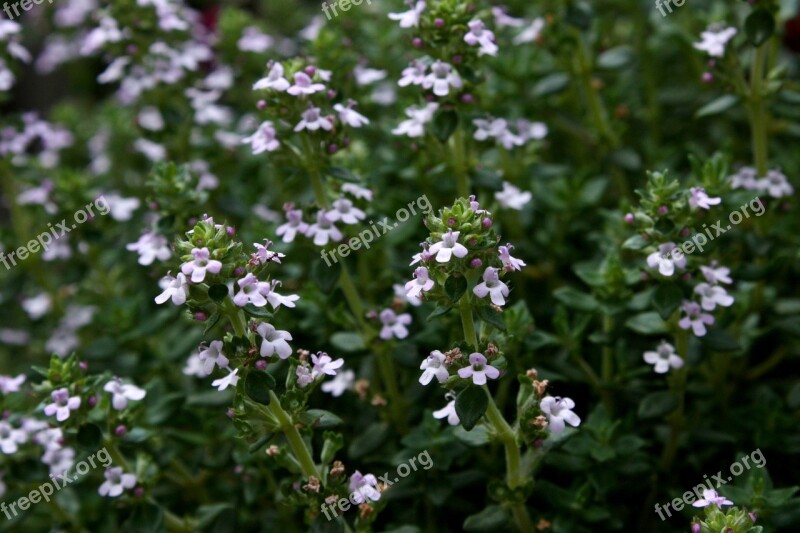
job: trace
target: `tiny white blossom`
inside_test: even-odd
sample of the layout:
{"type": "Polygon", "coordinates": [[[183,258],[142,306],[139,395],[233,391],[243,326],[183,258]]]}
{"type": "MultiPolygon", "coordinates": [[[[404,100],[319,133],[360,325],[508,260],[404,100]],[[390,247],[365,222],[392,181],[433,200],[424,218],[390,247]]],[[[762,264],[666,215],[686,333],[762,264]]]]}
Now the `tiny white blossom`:
{"type": "Polygon", "coordinates": [[[409,11],[398,13],[389,13],[388,17],[392,20],[399,21],[400,28],[418,27],[422,12],[425,10],[426,5],[426,1],[417,1],[409,11]]]}
{"type": "Polygon", "coordinates": [[[654,372],[662,374],[668,372],[670,368],[679,369],[684,365],[683,359],[677,355],[673,346],[665,341],[661,341],[655,351],[647,351],[643,353],[643,358],[646,363],[654,366],[654,372]]]}
{"type": "Polygon", "coordinates": [[[123,384],[120,378],[115,378],[104,385],[104,390],[112,395],[112,405],[115,410],[124,410],[127,406],[129,400],[138,401],[143,399],[146,395],[146,391],[134,385],[128,384],[123,384]]]}
{"type": "Polygon", "coordinates": [[[564,398],[548,396],[543,398],[540,404],[541,409],[548,419],[548,427],[552,433],[562,433],[565,427],[565,422],[576,428],[581,422],[581,418],[572,411],[576,404],[569,398],[564,398]]]}
{"type": "Polygon", "coordinates": [[[123,467],[113,467],[106,470],[104,474],[106,480],[99,486],[98,493],[102,496],[107,496],[113,498],[120,496],[125,490],[134,488],[137,482],[137,478],[134,474],[124,473],[123,467]]]}
{"type": "Polygon", "coordinates": [[[503,181],[503,190],[495,193],[495,198],[502,207],[517,210],[521,210],[532,198],[532,194],[528,191],[523,191],[507,181],[503,181]]]}

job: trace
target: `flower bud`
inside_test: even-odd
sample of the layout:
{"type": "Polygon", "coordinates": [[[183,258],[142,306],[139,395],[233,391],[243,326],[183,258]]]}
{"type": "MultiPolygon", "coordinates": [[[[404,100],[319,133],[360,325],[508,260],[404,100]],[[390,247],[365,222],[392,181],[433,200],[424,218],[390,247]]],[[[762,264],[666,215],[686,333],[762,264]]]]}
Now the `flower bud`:
{"type": "Polygon", "coordinates": [[[438,18],[438,16],[434,21],[434,25],[439,28],[444,27],[445,23],[445,22],[442,18],[438,18]]]}
{"type": "Polygon", "coordinates": [[[233,274],[234,277],[240,277],[244,275],[245,271],[244,267],[240,266],[239,266],[234,269],[233,274]]]}
{"type": "Polygon", "coordinates": [[[144,495],[144,491],[145,492],[143,487],[137,487],[134,491],[134,496],[138,498],[140,498],[144,495]]]}
{"type": "Polygon", "coordinates": [[[714,77],[712,73],[708,72],[704,72],[702,75],[702,81],[707,84],[713,83],[714,79],[714,77]]]}
{"type": "Polygon", "coordinates": [[[202,311],[199,311],[194,314],[194,320],[199,322],[203,322],[207,320],[208,318],[208,314],[202,311]]]}
{"type": "Polygon", "coordinates": [[[329,100],[333,100],[336,97],[337,93],[337,92],[331,89],[330,88],[327,92],[327,96],[329,100]]]}
{"type": "Polygon", "coordinates": [[[448,218],[447,223],[447,225],[452,227],[456,225],[457,224],[457,220],[456,219],[451,217],[452,218],[448,218]]]}
{"type": "Polygon", "coordinates": [[[264,100],[259,100],[256,105],[256,106],[259,110],[263,110],[267,108],[267,102],[264,100]]]}
{"type": "Polygon", "coordinates": [[[327,148],[327,152],[330,154],[335,154],[338,150],[338,146],[334,143],[330,143],[327,148]]]}
{"type": "Polygon", "coordinates": [[[664,205],[663,205],[659,207],[658,210],[659,215],[666,215],[669,211],[668,207],[664,205]]]}
{"type": "Polygon", "coordinates": [[[261,360],[256,361],[255,366],[258,370],[265,370],[267,366],[267,362],[263,359],[259,359],[261,360]]]}
{"type": "Polygon", "coordinates": [[[490,218],[486,217],[482,220],[481,224],[484,229],[489,229],[492,225],[492,221],[490,218]]]}
{"type": "Polygon", "coordinates": [[[90,396],[88,400],[88,403],[90,407],[94,407],[97,403],[97,397],[93,395],[94,396],[90,396]]]}
{"type": "Polygon", "coordinates": [[[452,63],[457,64],[461,64],[463,61],[463,56],[461,55],[454,55],[452,59],[452,63]]]}
{"type": "Polygon", "coordinates": [[[79,363],[79,367],[83,372],[88,371],[89,365],[87,361],[80,361],[79,363]]]}
{"type": "Polygon", "coordinates": [[[470,261],[469,266],[476,269],[481,267],[482,263],[481,259],[477,258],[475,258],[470,261]]]}
{"type": "Polygon", "coordinates": [[[233,408],[228,408],[226,412],[226,416],[232,419],[235,417],[235,412],[233,408]]]}
{"type": "Polygon", "coordinates": [[[632,212],[631,214],[629,211],[624,217],[624,221],[628,224],[633,224],[635,220],[635,217],[632,212]]]}
{"type": "Polygon", "coordinates": [[[412,45],[416,48],[422,48],[424,44],[424,42],[421,38],[417,37],[412,40],[412,45]]]}
{"type": "Polygon", "coordinates": [[[123,425],[118,425],[115,430],[115,434],[117,437],[121,437],[125,435],[127,432],[127,427],[123,425]]]}
{"type": "Polygon", "coordinates": [[[694,533],[700,533],[701,529],[701,525],[698,523],[693,523],[691,527],[691,532],[694,533]]]}
{"type": "Polygon", "coordinates": [[[461,99],[462,103],[468,104],[472,104],[474,102],[474,98],[471,93],[466,93],[461,96],[461,99]]]}
{"type": "Polygon", "coordinates": [[[316,72],[316,68],[314,66],[308,65],[304,70],[304,71],[309,77],[313,77],[314,76],[316,72]]]}

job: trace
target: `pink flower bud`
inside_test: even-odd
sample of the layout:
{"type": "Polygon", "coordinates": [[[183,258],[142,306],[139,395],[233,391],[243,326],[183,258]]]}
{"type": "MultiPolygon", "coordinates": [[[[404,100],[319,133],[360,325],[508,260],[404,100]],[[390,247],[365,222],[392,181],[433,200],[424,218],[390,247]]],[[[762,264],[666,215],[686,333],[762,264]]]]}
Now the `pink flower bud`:
{"type": "Polygon", "coordinates": [[[714,79],[714,77],[712,73],[708,72],[704,72],[702,75],[702,81],[707,84],[713,83],[714,79]]]}
{"type": "Polygon", "coordinates": [[[236,229],[232,226],[227,226],[226,229],[226,233],[228,236],[229,237],[234,237],[236,234],[236,229]]]}
{"type": "Polygon", "coordinates": [[[474,102],[474,98],[472,94],[468,93],[466,93],[461,96],[461,99],[462,103],[468,104],[472,104],[474,102]]]}
{"type": "Polygon", "coordinates": [[[690,235],[691,231],[688,227],[686,227],[682,229],[680,233],[682,237],[687,237],[690,235]]]}
{"type": "Polygon", "coordinates": [[[90,407],[94,407],[97,403],[97,401],[98,401],[96,396],[90,396],[88,400],[88,403],[90,407]]]}
{"type": "Polygon", "coordinates": [[[487,229],[491,227],[493,222],[492,221],[490,218],[486,217],[482,220],[481,224],[484,229],[487,229]]]}
{"type": "Polygon", "coordinates": [[[692,523],[691,529],[692,533],[700,533],[701,529],[701,525],[698,523],[694,523],[693,525],[692,523]]]}
{"type": "Polygon", "coordinates": [[[477,258],[475,258],[470,261],[469,266],[472,268],[476,269],[481,267],[482,263],[481,259],[477,258]]]}
{"type": "Polygon", "coordinates": [[[447,225],[453,227],[451,226],[455,226],[457,224],[457,220],[456,219],[451,217],[447,221],[447,225]]]}
{"type": "Polygon", "coordinates": [[[202,311],[199,311],[194,314],[194,320],[199,322],[203,322],[207,320],[208,318],[208,314],[202,311]]]}
{"type": "Polygon", "coordinates": [[[234,269],[233,274],[234,277],[240,277],[244,275],[245,271],[244,267],[239,266],[234,269]]]}
{"type": "Polygon", "coordinates": [[[314,66],[308,65],[304,70],[304,71],[309,77],[313,77],[314,76],[316,72],[316,68],[314,66]]]}
{"type": "Polygon", "coordinates": [[[88,371],[89,367],[89,365],[87,361],[80,361],[79,366],[79,368],[83,371],[88,371]]]}
{"type": "Polygon", "coordinates": [[[457,64],[461,64],[463,61],[463,56],[459,54],[456,55],[452,57],[452,63],[457,64]]]}
{"type": "Polygon", "coordinates": [[[256,105],[256,106],[259,110],[263,110],[267,108],[267,102],[264,100],[259,100],[256,105]]]}
{"type": "Polygon", "coordinates": [[[434,25],[439,28],[444,27],[445,23],[445,21],[441,18],[436,18],[434,21],[434,25]]]}
{"type": "Polygon", "coordinates": [[[658,213],[663,216],[664,215],[666,215],[669,211],[668,207],[664,205],[663,205],[658,208],[658,213]]]}
{"type": "Polygon", "coordinates": [[[127,432],[127,428],[123,425],[118,425],[115,430],[115,434],[117,437],[121,437],[125,435],[127,432]]]}
{"type": "Polygon", "coordinates": [[[256,360],[255,367],[259,370],[265,370],[267,366],[267,362],[265,360],[261,359],[257,361],[256,360]]]}
{"type": "Polygon", "coordinates": [[[327,148],[327,152],[330,154],[335,154],[338,150],[338,146],[334,143],[330,143],[327,148]]]}
{"type": "Polygon", "coordinates": [[[331,89],[330,88],[327,92],[327,96],[329,100],[333,100],[336,97],[337,93],[337,92],[331,89]]]}
{"type": "Polygon", "coordinates": [[[424,42],[421,38],[417,37],[412,40],[412,44],[414,47],[419,49],[423,47],[424,43],[424,42]]]}
{"type": "Polygon", "coordinates": [[[635,220],[635,217],[632,212],[631,214],[629,211],[624,217],[624,221],[628,224],[633,224],[635,220]]]}
{"type": "Polygon", "coordinates": [[[141,498],[144,494],[145,492],[143,487],[136,487],[136,489],[134,491],[134,496],[138,498],[141,498]]]}
{"type": "Polygon", "coordinates": [[[232,419],[235,417],[235,412],[233,408],[228,408],[226,412],[226,416],[232,419]]]}

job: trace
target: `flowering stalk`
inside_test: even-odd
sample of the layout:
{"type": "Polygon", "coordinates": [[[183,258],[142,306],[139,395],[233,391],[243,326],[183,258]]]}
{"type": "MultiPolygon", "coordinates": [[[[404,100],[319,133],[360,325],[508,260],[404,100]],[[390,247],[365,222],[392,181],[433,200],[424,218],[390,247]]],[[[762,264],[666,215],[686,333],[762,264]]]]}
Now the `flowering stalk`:
{"type": "Polygon", "coordinates": [[[749,105],[754,162],[759,178],[767,175],[768,169],[768,141],[767,129],[768,115],[765,104],[763,90],[764,74],[768,51],[769,40],[756,48],[751,73],[751,85],[749,93],[749,105]]]}
{"type": "Polygon", "coordinates": [[[304,476],[308,478],[312,476],[319,478],[319,473],[309,450],[293,422],[290,415],[281,407],[280,400],[274,392],[270,390],[270,403],[265,407],[275,418],[280,428],[286,437],[295,456],[302,468],[304,476]]]}

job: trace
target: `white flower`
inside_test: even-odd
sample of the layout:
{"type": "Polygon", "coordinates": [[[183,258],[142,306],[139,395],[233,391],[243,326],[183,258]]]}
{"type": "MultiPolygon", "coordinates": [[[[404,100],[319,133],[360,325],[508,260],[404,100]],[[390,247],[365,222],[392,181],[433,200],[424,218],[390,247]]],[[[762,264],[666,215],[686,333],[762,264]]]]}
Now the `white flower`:
{"type": "Polygon", "coordinates": [[[303,95],[309,95],[325,90],[324,84],[318,83],[313,83],[310,77],[304,72],[301,71],[294,74],[294,85],[293,85],[287,89],[287,93],[294,96],[303,95]]]}
{"type": "Polygon", "coordinates": [[[514,38],[513,43],[518,45],[521,44],[533,42],[539,39],[539,37],[546,24],[543,18],[540,17],[533,20],[530,25],[521,32],[518,36],[514,38]]]}
{"type": "Polygon", "coordinates": [[[519,271],[522,267],[527,266],[525,262],[510,255],[511,250],[514,248],[511,244],[506,244],[508,245],[498,247],[499,258],[502,262],[505,269],[510,271],[511,270],[515,270],[519,271]]]}
{"type": "Polygon", "coordinates": [[[435,103],[430,103],[421,108],[408,107],[405,111],[406,116],[410,118],[402,122],[391,132],[395,135],[406,135],[411,138],[415,138],[424,135],[424,125],[431,121],[435,112],[439,108],[439,104],[435,103]]]}
{"type": "Polygon", "coordinates": [[[119,80],[123,77],[125,69],[132,60],[128,57],[122,56],[114,59],[102,73],[97,78],[98,83],[103,84],[107,84],[115,82],[119,80]]]}
{"type": "Polygon", "coordinates": [[[522,27],[525,23],[525,19],[517,18],[508,15],[505,7],[492,7],[491,11],[494,18],[496,27],[500,28],[507,27],[522,27]]]}
{"type": "Polygon", "coordinates": [[[707,210],[711,208],[711,206],[721,204],[721,198],[717,197],[709,197],[704,188],[700,187],[691,187],[690,192],[689,205],[695,209],[699,207],[707,210]]]}
{"type": "Polygon", "coordinates": [[[321,128],[324,130],[329,131],[333,128],[333,124],[327,117],[323,117],[320,113],[320,109],[316,107],[311,107],[303,112],[301,121],[295,126],[294,131],[298,132],[306,129],[310,131],[315,131],[321,128]]]}
{"type": "Polygon", "coordinates": [[[338,103],[334,105],[334,109],[339,115],[341,122],[351,127],[355,128],[359,128],[363,125],[369,124],[369,120],[364,116],[352,109],[352,104],[346,107],[338,103]]]}
{"type": "Polygon", "coordinates": [[[717,491],[710,489],[703,489],[703,498],[696,501],[691,504],[695,507],[705,507],[713,504],[719,508],[723,505],[733,505],[732,501],[718,495],[717,491]]]}
{"type": "Polygon", "coordinates": [[[362,475],[359,471],[355,471],[350,480],[349,485],[349,489],[355,503],[360,504],[365,503],[367,500],[378,501],[382,495],[376,490],[377,480],[373,474],[362,475]]]}
{"type": "Polygon", "coordinates": [[[424,61],[418,60],[414,60],[409,66],[402,71],[400,80],[398,82],[398,86],[405,87],[411,85],[421,86],[424,82],[427,72],[428,65],[424,61]]]}
{"type": "Polygon", "coordinates": [[[202,371],[205,376],[209,375],[214,371],[215,365],[221,369],[225,369],[229,367],[229,360],[223,353],[223,342],[218,340],[215,341],[212,341],[208,347],[201,345],[199,353],[197,354],[198,360],[202,365],[202,371]]]}
{"type": "Polygon", "coordinates": [[[161,131],[165,126],[163,118],[158,108],[151,106],[147,106],[141,109],[137,117],[139,126],[150,131],[161,131]]]}
{"type": "Polygon", "coordinates": [[[69,392],[67,388],[62,388],[52,392],[51,395],[53,402],[45,406],[44,411],[45,415],[50,416],[56,416],[57,421],[62,422],[68,419],[71,411],[77,410],[81,404],[81,398],[78,396],[69,397],[69,392]]]}
{"type": "Polygon", "coordinates": [[[708,283],[715,285],[722,283],[731,284],[732,280],[730,277],[730,269],[726,267],[717,267],[716,262],[712,262],[711,266],[700,266],[703,275],[708,283]]]}
{"type": "Polygon", "coordinates": [[[341,232],[328,217],[324,210],[320,210],[317,214],[317,222],[309,226],[306,232],[307,237],[313,237],[314,244],[318,246],[325,246],[330,240],[337,241],[341,240],[343,236],[341,232]]]}
{"type": "Polygon", "coordinates": [[[344,371],[337,373],[335,377],[331,380],[324,382],[321,386],[322,391],[330,394],[335,397],[341,396],[345,391],[351,389],[355,380],[355,373],[351,370],[344,370],[344,371]]]}
{"type": "Polygon", "coordinates": [[[273,40],[270,36],[265,34],[258,28],[254,26],[245,27],[242,34],[236,45],[240,51],[260,53],[265,51],[272,46],[273,40]]]}
{"type": "Polygon", "coordinates": [[[421,363],[420,368],[423,372],[419,379],[419,383],[423,385],[428,385],[435,376],[440,384],[449,378],[449,372],[445,364],[445,356],[440,350],[434,350],[421,363]]]}
{"type": "Polygon", "coordinates": [[[673,242],[668,242],[659,246],[658,250],[648,255],[646,262],[650,268],[657,268],[660,274],[667,277],[672,276],[675,272],[676,268],[683,270],[686,265],[686,257],[679,251],[674,258],[672,252],[678,248],[673,242]]]}
{"type": "Polygon", "coordinates": [[[780,198],[786,196],[790,196],[794,193],[794,189],[788,181],[786,176],[778,170],[770,170],[765,178],[760,179],[756,181],[756,188],[762,191],[767,191],[772,198],[780,198]]]}
{"type": "Polygon", "coordinates": [[[757,172],[755,168],[751,167],[742,167],[738,172],[728,177],[729,180],[733,189],[737,189],[742,188],[748,190],[755,190],[759,188],[759,180],[757,180],[757,172]]]}
{"type": "Polygon", "coordinates": [[[385,79],[388,73],[384,70],[375,69],[364,67],[360,65],[356,65],[352,71],[357,85],[362,86],[369,85],[385,79]]]}
{"type": "Polygon", "coordinates": [[[152,162],[157,162],[165,160],[167,156],[167,150],[163,145],[143,138],[134,141],[134,148],[152,162]]]}
{"type": "Polygon", "coordinates": [[[736,34],[738,30],[734,27],[730,27],[717,31],[705,31],[701,33],[701,42],[695,43],[694,47],[699,50],[706,51],[710,57],[723,57],[726,45],[736,34]]]}
{"type": "Polygon", "coordinates": [[[442,235],[442,240],[431,245],[429,249],[429,254],[436,254],[436,262],[445,263],[449,262],[452,256],[460,259],[466,256],[468,252],[467,248],[463,245],[457,242],[460,232],[453,232],[452,229],[448,229],[448,232],[442,235]]]}
{"type": "Polygon", "coordinates": [[[253,243],[256,251],[253,255],[254,260],[258,263],[264,265],[273,262],[281,264],[281,259],[286,257],[284,253],[269,251],[269,247],[273,244],[271,240],[265,239],[265,245],[261,245],[260,243],[253,243]]]}
{"type": "Polygon", "coordinates": [[[310,384],[314,381],[315,377],[306,363],[302,363],[301,365],[297,367],[295,372],[297,379],[297,383],[300,388],[303,388],[310,384]]]}
{"type": "Polygon", "coordinates": [[[503,190],[495,193],[495,198],[502,207],[517,210],[522,210],[523,206],[527,204],[532,198],[532,194],[528,191],[523,191],[507,181],[503,181],[503,190]]]}
{"type": "Polygon", "coordinates": [[[129,400],[138,401],[143,399],[146,395],[146,391],[134,385],[128,384],[122,384],[121,379],[115,378],[104,385],[104,390],[112,395],[112,405],[115,410],[124,410],[127,406],[129,400]]]}
{"type": "Polygon", "coordinates": [[[133,474],[129,474],[123,473],[123,467],[113,467],[107,469],[104,474],[105,480],[98,489],[100,495],[114,498],[120,496],[125,490],[134,488],[137,482],[137,477],[133,474]]]}
{"type": "Polygon", "coordinates": [[[408,335],[407,325],[411,324],[412,319],[410,314],[406,313],[398,315],[391,309],[387,308],[382,311],[379,316],[383,326],[379,335],[381,339],[387,340],[393,337],[400,339],[406,338],[408,335]]]}
{"type": "Polygon", "coordinates": [[[43,463],[49,465],[50,475],[53,476],[58,476],[68,471],[74,464],[75,453],[74,449],[67,447],[51,447],[46,450],[41,459],[43,463]]]}
{"type": "Polygon", "coordinates": [[[713,311],[717,305],[724,307],[730,307],[734,302],[734,298],[728,294],[724,288],[720,286],[714,286],[707,283],[700,283],[694,288],[694,292],[701,296],[701,307],[707,311],[713,311]]]}
{"type": "MultiPolygon", "coordinates": [[[[455,401],[454,396],[453,399],[450,399],[446,406],[439,410],[433,412],[434,418],[438,419],[447,418],[448,424],[452,426],[459,425],[460,421],[455,408],[455,401]]],[[[449,394],[444,397],[447,399],[453,396],[449,394]]]]}
{"type": "Polygon", "coordinates": [[[462,87],[462,81],[457,72],[450,64],[438,60],[431,65],[431,73],[426,76],[423,82],[423,88],[428,89],[432,88],[434,94],[441,97],[446,96],[450,93],[450,88],[459,89],[462,87]]]}
{"type": "Polygon", "coordinates": [[[270,287],[267,283],[259,281],[253,273],[248,273],[245,277],[237,281],[240,290],[233,298],[234,303],[239,307],[243,307],[251,302],[255,307],[263,307],[268,303],[263,293],[264,289],[270,287]]]}
{"type": "Polygon", "coordinates": [[[341,358],[334,360],[326,353],[320,352],[317,354],[311,354],[311,359],[313,364],[312,373],[315,377],[321,375],[335,376],[337,374],[336,370],[344,364],[344,359],[341,358]]]}
{"type": "Polygon", "coordinates": [[[489,295],[493,304],[500,306],[505,305],[505,298],[509,295],[509,290],[506,284],[499,280],[498,269],[491,267],[487,267],[483,274],[483,282],[477,285],[473,288],[473,292],[478,298],[483,298],[489,295]]]}
{"type": "Polygon", "coordinates": [[[27,442],[27,433],[19,429],[15,429],[6,420],[0,420],[0,449],[4,454],[8,455],[16,453],[18,450],[18,445],[27,442]]]}
{"type": "Polygon", "coordinates": [[[346,183],[341,188],[342,192],[350,194],[357,199],[365,199],[372,202],[373,194],[371,190],[353,183],[346,183]]]}
{"type": "Polygon", "coordinates": [[[675,353],[675,348],[670,344],[662,340],[655,351],[648,351],[644,352],[643,357],[644,361],[648,364],[654,365],[654,371],[661,374],[668,372],[670,368],[679,369],[684,365],[683,359],[675,353]]]}
{"type": "Polygon", "coordinates": [[[155,298],[155,302],[160,305],[170,299],[174,305],[182,305],[187,299],[189,292],[188,283],[184,274],[178,273],[177,277],[167,276],[162,279],[164,291],[155,298]]]}
{"type": "Polygon", "coordinates": [[[282,330],[278,330],[270,324],[263,322],[257,328],[257,332],[263,339],[260,350],[261,357],[269,357],[276,354],[282,359],[286,359],[292,354],[292,348],[286,341],[293,340],[292,336],[288,331],[282,330]]]}
{"type": "Polygon", "coordinates": [[[344,198],[340,198],[333,202],[333,209],[327,212],[326,215],[330,221],[335,222],[340,220],[345,224],[351,225],[356,224],[361,220],[366,218],[365,212],[353,206],[353,202],[351,200],[344,198]]]}
{"type": "Polygon", "coordinates": [[[126,249],[130,251],[136,251],[139,255],[138,262],[140,265],[147,266],[153,263],[156,259],[159,261],[165,261],[172,256],[168,241],[164,236],[149,232],[141,235],[137,242],[126,244],[126,249]]]}
{"type": "Polygon", "coordinates": [[[210,373],[205,372],[205,367],[204,363],[200,358],[198,354],[192,354],[187,360],[185,365],[182,370],[182,374],[189,376],[194,376],[201,378],[208,376],[210,373]]]}
{"type": "Polygon", "coordinates": [[[0,375],[0,393],[5,394],[14,393],[19,391],[22,384],[26,381],[26,377],[23,373],[15,377],[0,375]]]}
{"type": "Polygon", "coordinates": [[[469,366],[459,369],[457,374],[463,379],[467,379],[471,377],[474,385],[486,385],[487,379],[497,379],[501,372],[496,368],[488,364],[486,358],[483,354],[475,352],[469,356],[469,366]]]}
{"type": "Polygon", "coordinates": [[[238,368],[232,371],[229,371],[228,375],[222,378],[212,381],[212,386],[218,388],[218,391],[223,391],[230,386],[235,387],[240,379],[238,375],[238,368]]]}
{"type": "Polygon", "coordinates": [[[706,325],[710,325],[714,324],[715,320],[713,316],[707,313],[703,313],[700,304],[690,301],[685,301],[682,306],[682,310],[687,315],[681,319],[678,324],[682,329],[687,330],[691,328],[695,336],[702,337],[707,333],[706,325]]]}
{"type": "Polygon", "coordinates": [[[493,32],[485,28],[485,24],[480,20],[474,20],[468,23],[470,31],[464,36],[464,41],[471,46],[480,45],[479,55],[489,55],[496,56],[498,48],[495,42],[495,36],[493,32]]]}
{"type": "Polygon", "coordinates": [[[103,195],[109,209],[109,213],[114,220],[119,221],[127,221],[131,219],[134,211],[139,208],[141,201],[136,197],[126,198],[114,193],[103,195]]]}
{"type": "Polygon", "coordinates": [[[264,121],[253,134],[240,140],[242,144],[250,144],[253,155],[261,154],[266,151],[271,152],[276,150],[280,147],[280,143],[277,139],[277,133],[271,121],[264,121]]]}
{"type": "Polygon", "coordinates": [[[419,298],[422,292],[430,291],[434,285],[434,281],[429,278],[429,270],[425,267],[417,267],[414,273],[415,278],[405,284],[406,297],[411,298],[419,298]]]}
{"type": "Polygon", "coordinates": [[[525,119],[518,119],[516,123],[520,138],[525,142],[532,140],[540,140],[544,138],[548,135],[548,128],[546,124],[542,122],[532,122],[525,119]]]}
{"type": "Polygon", "coordinates": [[[191,276],[192,283],[199,283],[204,281],[207,272],[214,274],[219,273],[223,264],[219,261],[209,259],[210,255],[207,247],[201,248],[193,248],[191,252],[193,259],[182,264],[181,269],[184,275],[191,276]]]}
{"type": "Polygon", "coordinates": [[[575,407],[575,403],[569,398],[564,398],[548,396],[543,398],[540,404],[541,409],[548,419],[548,426],[551,432],[556,433],[562,433],[565,427],[565,422],[576,428],[580,423],[582,419],[571,410],[575,407]]]}
{"type": "Polygon", "coordinates": [[[268,303],[275,309],[282,305],[286,307],[293,308],[296,306],[294,302],[301,298],[297,295],[293,295],[283,296],[275,291],[276,287],[280,286],[281,282],[277,280],[271,280],[269,288],[265,288],[263,293],[267,299],[268,303]]]}
{"type": "Polygon", "coordinates": [[[400,28],[418,27],[422,12],[425,10],[426,5],[426,1],[418,1],[411,10],[399,13],[389,13],[388,17],[392,20],[399,21],[400,28]]]}
{"type": "Polygon", "coordinates": [[[28,315],[31,320],[37,320],[48,313],[49,313],[52,307],[52,300],[48,293],[42,292],[29,298],[23,299],[20,304],[23,309],[28,315]]]}
{"type": "Polygon", "coordinates": [[[272,89],[280,92],[284,92],[290,87],[290,83],[284,76],[284,69],[282,65],[276,62],[271,66],[267,77],[258,80],[253,86],[253,90],[272,89]]]}
{"type": "Polygon", "coordinates": [[[302,220],[302,210],[287,210],[286,213],[287,222],[276,229],[276,234],[282,237],[283,242],[288,243],[293,242],[298,233],[304,234],[308,231],[309,225],[302,220]]]}

